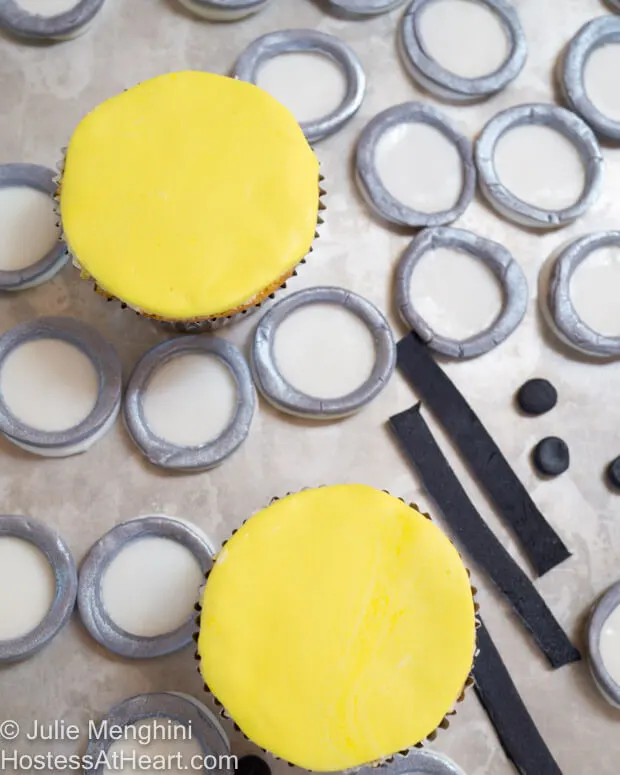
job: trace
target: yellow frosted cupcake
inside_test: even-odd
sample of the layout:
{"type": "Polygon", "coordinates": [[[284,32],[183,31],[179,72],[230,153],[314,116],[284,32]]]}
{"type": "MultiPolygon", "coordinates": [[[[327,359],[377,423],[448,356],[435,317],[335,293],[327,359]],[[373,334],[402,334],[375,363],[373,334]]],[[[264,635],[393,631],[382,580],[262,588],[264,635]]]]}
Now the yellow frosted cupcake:
{"type": "Polygon", "coordinates": [[[142,314],[162,320],[187,324],[224,319],[253,307],[284,284],[310,249],[315,236],[319,207],[319,165],[294,116],[266,92],[249,83],[209,73],[189,71],[159,76],[106,101],[85,117],[75,131],[68,146],[58,194],[64,236],[77,265],[105,296],[115,297],[142,314]]]}
{"type": "Polygon", "coordinates": [[[345,770],[380,760],[418,744],[435,731],[461,695],[472,668],[475,649],[475,611],[468,573],[453,545],[430,520],[392,496],[363,485],[345,485],[309,490],[281,499],[249,519],[221,550],[204,590],[197,652],[205,684],[248,738],[262,748],[291,763],[313,771],[345,770]]]}

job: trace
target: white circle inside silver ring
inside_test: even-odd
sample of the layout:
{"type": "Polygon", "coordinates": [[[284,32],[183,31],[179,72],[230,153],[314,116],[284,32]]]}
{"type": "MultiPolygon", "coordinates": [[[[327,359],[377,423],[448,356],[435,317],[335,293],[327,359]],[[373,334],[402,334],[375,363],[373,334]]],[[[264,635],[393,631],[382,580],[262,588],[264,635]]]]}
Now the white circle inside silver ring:
{"type": "Polygon", "coordinates": [[[345,289],[333,287],[313,287],[296,292],[277,303],[263,316],[257,327],[253,339],[251,362],[256,383],[263,396],[278,409],[291,415],[317,419],[336,419],[354,414],[373,400],[383,389],[393,373],[396,363],[396,347],[391,329],[383,314],[366,299],[345,289]],[[347,395],[332,399],[321,399],[302,392],[289,383],[279,370],[274,351],[274,341],[277,330],[284,320],[299,309],[314,304],[323,303],[340,306],[357,316],[372,334],[375,344],[375,365],[369,378],[355,390],[347,395]]]}
{"type": "Polygon", "coordinates": [[[464,213],[474,198],[476,186],[476,173],[472,146],[468,138],[461,134],[447,117],[432,105],[420,102],[410,102],[391,107],[375,116],[363,129],[358,140],[355,157],[356,177],[363,197],[380,217],[391,223],[416,229],[442,226],[453,222],[464,213]],[[441,133],[457,150],[463,170],[463,184],[457,200],[452,207],[441,211],[429,212],[418,211],[399,201],[385,186],[378,170],[376,160],[377,149],[382,137],[389,131],[398,126],[418,123],[427,124],[441,133]]]}
{"type": "Polygon", "coordinates": [[[82,622],[93,638],[101,645],[113,653],[132,659],[148,659],[174,653],[189,644],[196,629],[194,622],[196,614],[191,615],[187,622],[172,632],[150,637],[137,636],[127,632],[115,624],[105,608],[101,595],[101,584],[107,568],[126,546],[146,538],[159,538],[174,541],[185,547],[194,556],[204,574],[211,568],[214,551],[202,534],[181,520],[162,516],[147,516],[118,525],[103,536],[90,548],[80,567],[77,601],[82,622]]]}
{"type": "Polygon", "coordinates": [[[480,4],[486,7],[498,17],[507,33],[511,43],[511,48],[504,63],[495,72],[476,78],[467,78],[459,76],[446,69],[430,56],[423,42],[419,28],[418,15],[432,0],[412,0],[403,15],[399,31],[399,44],[404,55],[406,68],[414,79],[419,74],[421,83],[425,88],[446,101],[478,100],[487,98],[503,89],[519,75],[526,63],[528,50],[526,37],[515,9],[505,0],[480,0],[480,4]]]}
{"type": "Polygon", "coordinates": [[[534,103],[515,106],[502,111],[489,120],[482,130],[476,143],[474,156],[481,190],[489,204],[504,217],[518,224],[541,229],[558,228],[573,222],[584,214],[598,199],[602,191],[604,162],[601,150],[594,133],[578,115],[566,109],[550,103],[534,103]],[[502,137],[513,129],[529,125],[544,125],[560,133],[573,145],[583,162],[585,173],[584,189],[577,201],[568,207],[557,210],[548,210],[528,203],[516,196],[500,181],[495,162],[495,154],[502,137]]]}
{"type": "Polygon", "coordinates": [[[34,655],[44,647],[61,631],[68,621],[74,609],[77,595],[78,579],[74,560],[70,551],[60,536],[41,523],[27,517],[8,515],[0,515],[0,537],[13,537],[29,542],[44,554],[54,573],[56,589],[52,606],[42,621],[34,630],[19,638],[7,641],[0,640],[0,664],[21,661],[34,655]]]}
{"type": "Polygon", "coordinates": [[[66,11],[51,17],[46,17],[31,13],[21,8],[15,0],[0,0],[0,25],[14,35],[20,37],[43,40],[62,40],[76,37],[84,31],[97,15],[104,4],[105,0],[76,0],[75,6],[66,11]]]}
{"type": "Polygon", "coordinates": [[[518,327],[526,314],[529,298],[526,278],[521,268],[506,248],[497,243],[461,229],[443,227],[425,230],[415,238],[404,252],[397,268],[395,283],[396,303],[402,318],[425,342],[433,350],[445,356],[458,359],[468,359],[486,354],[505,341],[518,327]],[[427,252],[442,247],[449,247],[466,252],[489,267],[502,287],[503,302],[501,311],[489,326],[482,331],[464,340],[458,340],[437,334],[415,309],[410,292],[411,278],[418,264],[427,252]]]}
{"type": "Polygon", "coordinates": [[[617,582],[605,592],[592,609],[587,628],[587,637],[589,664],[597,687],[610,704],[620,707],[620,687],[611,676],[603,659],[600,647],[600,642],[603,629],[607,620],[620,604],[620,582],[617,582]]]}
{"type": "Polygon", "coordinates": [[[603,139],[615,142],[620,141],[620,121],[608,117],[593,102],[588,95],[585,84],[585,75],[590,57],[599,49],[609,44],[620,44],[620,19],[610,15],[592,20],[583,26],[569,43],[561,65],[560,74],[561,88],[569,107],[576,113],[603,139]]]}
{"type": "MultiPolygon", "coordinates": [[[[51,279],[69,261],[69,256],[66,246],[59,236],[58,243],[43,256],[30,265],[18,270],[0,270],[0,290],[13,291],[26,290],[51,279]]],[[[50,206],[54,206],[52,198],[57,188],[54,170],[39,165],[20,163],[0,164],[0,188],[27,187],[46,195],[50,197],[50,206]]]]}
{"type": "Polygon", "coordinates": [[[570,287],[572,278],[576,270],[596,250],[612,246],[620,249],[620,232],[598,232],[576,239],[559,253],[552,268],[545,303],[552,327],[564,342],[579,351],[594,356],[616,358],[620,356],[620,336],[610,336],[597,332],[584,322],[573,304],[570,287]]]}
{"type": "Polygon", "coordinates": [[[40,449],[41,455],[47,451],[60,453],[96,439],[97,435],[117,411],[120,404],[122,387],[122,373],[120,361],[113,347],[95,328],[75,318],[58,316],[34,318],[11,328],[0,336],[0,371],[6,358],[18,347],[32,341],[44,339],[57,339],[77,348],[90,361],[98,376],[98,396],[94,407],[88,416],[74,427],[61,431],[42,431],[26,424],[14,416],[6,404],[0,390],[0,431],[11,441],[21,442],[33,451],[40,449]]]}
{"type": "MultiPolygon", "coordinates": [[[[227,756],[230,752],[230,743],[223,727],[213,712],[193,697],[179,693],[169,692],[155,692],[131,697],[109,709],[99,726],[92,724],[92,730],[101,733],[99,737],[92,735],[89,740],[86,754],[97,766],[90,770],[90,775],[100,775],[107,770],[105,754],[109,755],[110,750],[118,737],[116,730],[134,726],[143,721],[156,720],[163,723],[167,720],[191,729],[191,738],[197,741],[204,755],[227,756]]],[[[221,768],[220,775],[233,775],[231,768],[221,768]]],[[[207,771],[203,768],[193,770],[202,773],[207,771]]]]}
{"type": "Polygon", "coordinates": [[[233,71],[233,76],[256,85],[260,69],[264,62],[283,54],[296,53],[315,53],[324,55],[336,63],[344,74],[347,84],[346,94],[341,104],[329,114],[316,120],[301,122],[302,131],[310,143],[317,142],[341,129],[357,112],[361,106],[365,95],[366,85],[366,78],[361,62],[351,47],[334,36],[317,31],[300,29],[273,32],[256,39],[238,58],[233,71]]]}
{"type": "Polygon", "coordinates": [[[249,433],[256,406],[256,397],[250,369],[241,351],[234,345],[226,340],[207,335],[182,336],[162,343],[145,353],[135,366],[126,388],[123,409],[126,426],[133,441],[147,459],[154,465],[171,470],[204,471],[219,465],[237,450],[246,439],[249,433]],[[216,357],[227,367],[235,381],[237,389],[237,406],[233,418],[220,436],[212,441],[196,447],[183,447],[177,446],[157,436],[151,429],[144,414],[142,399],[153,374],[168,361],[186,354],[198,354],[216,357]]]}

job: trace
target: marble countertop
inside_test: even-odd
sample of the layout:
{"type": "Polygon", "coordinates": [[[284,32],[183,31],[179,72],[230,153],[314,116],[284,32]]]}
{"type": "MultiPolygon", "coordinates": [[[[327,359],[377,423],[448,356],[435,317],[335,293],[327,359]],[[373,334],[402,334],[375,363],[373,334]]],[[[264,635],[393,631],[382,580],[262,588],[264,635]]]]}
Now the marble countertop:
{"type": "MultiPolygon", "coordinates": [[[[315,253],[290,289],[319,284],[340,284],[369,298],[387,312],[398,335],[404,334],[391,302],[393,269],[409,238],[372,220],[351,179],[351,159],[355,138],[372,115],[396,103],[424,97],[405,73],[394,51],[398,11],[364,23],[333,19],[311,0],[275,0],[256,17],[231,25],[213,25],[191,17],[175,0],[108,0],[100,19],[84,37],[55,46],[29,45],[0,36],[0,162],[27,161],[54,166],[78,119],[105,98],[159,73],[189,68],[228,72],[240,51],[255,37],[278,28],[309,27],[333,33],[354,46],[369,73],[368,95],[362,109],[344,131],[316,146],[327,178],[328,220],[315,253]]],[[[598,365],[569,355],[543,328],[536,302],[538,272],[553,250],[570,238],[598,229],[617,228],[620,214],[620,150],[606,150],[605,194],[586,217],[558,234],[535,235],[500,220],[478,199],[457,223],[505,245],[522,265],[532,291],[527,317],[514,336],[493,352],[474,361],[447,365],[448,372],[476,408],[541,509],[574,553],[573,557],[535,584],[578,646],[584,647],[583,621],[594,599],[620,576],[620,497],[609,492],[601,479],[605,464],[618,454],[620,363],[598,365]],[[562,400],[553,412],[534,421],[521,418],[511,406],[512,394],[526,378],[545,375],[556,384],[562,400]],[[528,454],[539,437],[561,434],[571,446],[571,469],[555,481],[543,482],[533,473],[528,454]]],[[[167,475],[149,466],[133,446],[120,422],[88,454],[65,460],[37,459],[0,440],[0,500],[3,513],[30,514],[62,533],[78,561],[97,538],[114,525],[141,514],[163,513],[192,519],[218,543],[272,496],[313,485],[356,481],[384,488],[434,512],[385,426],[388,416],[411,405],[416,398],[398,374],[379,398],[359,415],[341,422],[317,424],[286,418],[262,401],[248,442],[217,470],[194,476],[167,475]]],[[[23,725],[60,719],[86,727],[89,719],[99,719],[111,705],[135,693],[172,690],[203,696],[191,648],[167,658],[135,663],[116,659],[97,647],[76,619],[35,659],[0,670],[0,718],[12,718],[23,725]]],[[[595,690],[585,661],[552,672],[510,610],[479,574],[474,573],[485,620],[527,705],[565,775],[618,775],[620,712],[609,707],[595,690]]],[[[531,47],[524,73],[504,92],[479,106],[442,108],[472,139],[492,115],[509,105],[554,99],[552,68],[559,51],[585,21],[607,12],[598,0],[515,0],[531,47]]],[[[70,266],[44,287],[0,299],[0,331],[38,315],[73,315],[96,326],[119,349],[126,377],[141,353],[167,336],[157,326],[99,298],[70,266]]],[[[514,771],[472,691],[448,731],[440,734],[433,746],[453,757],[469,775],[513,775],[514,771]]],[[[477,507],[512,554],[528,569],[513,541],[452,450],[448,454],[477,507]]],[[[255,320],[250,319],[221,335],[246,347],[255,320]]],[[[86,739],[54,745],[58,754],[82,752],[86,739]]],[[[22,753],[47,752],[50,744],[21,742],[22,753]]],[[[236,752],[251,748],[229,727],[236,752]]],[[[450,445],[443,434],[436,430],[444,449],[450,445]]]]}

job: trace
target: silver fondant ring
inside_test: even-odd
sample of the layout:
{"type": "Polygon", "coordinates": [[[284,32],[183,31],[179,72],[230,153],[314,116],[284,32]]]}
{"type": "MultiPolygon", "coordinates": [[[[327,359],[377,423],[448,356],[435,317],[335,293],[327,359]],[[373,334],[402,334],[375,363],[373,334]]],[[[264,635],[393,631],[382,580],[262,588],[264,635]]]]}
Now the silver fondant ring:
{"type": "Polygon", "coordinates": [[[236,21],[257,12],[267,5],[268,0],[179,0],[183,5],[192,12],[209,20],[216,21],[236,21]]]}
{"type": "Polygon", "coordinates": [[[342,288],[328,287],[313,287],[296,292],[274,305],[263,317],[256,328],[252,349],[252,366],[257,386],[266,399],[279,409],[289,414],[311,418],[338,418],[353,414],[369,403],[384,389],[394,370],[396,363],[396,347],[391,329],[383,314],[372,304],[360,296],[342,288]],[[274,343],[277,329],[287,317],[301,308],[313,304],[333,304],[344,308],[357,316],[371,332],[375,346],[375,363],[369,378],[355,390],[346,395],[330,399],[323,399],[301,392],[288,382],[279,369],[274,350],[274,343]]]}
{"type": "Polygon", "coordinates": [[[99,389],[97,400],[91,413],[75,427],[60,431],[43,431],[27,425],[12,414],[0,391],[0,430],[10,441],[32,453],[52,457],[64,457],[84,451],[105,434],[117,417],[121,403],[122,379],[121,365],[113,346],[104,339],[98,331],[82,321],[68,317],[40,317],[18,325],[0,337],[0,372],[6,358],[18,347],[32,341],[44,339],[56,339],[72,345],[81,351],[90,360],[98,375],[99,389]]]}
{"type": "Polygon", "coordinates": [[[52,568],[55,582],[55,594],[51,607],[42,621],[34,630],[19,638],[7,641],[0,640],[0,664],[20,661],[32,656],[44,647],[56,636],[69,620],[75,606],[78,585],[76,567],[70,551],[62,539],[45,525],[34,520],[20,516],[11,516],[1,515],[0,520],[0,537],[13,537],[29,542],[42,552],[52,568]]]}
{"type": "Polygon", "coordinates": [[[525,276],[521,268],[506,248],[501,245],[464,230],[449,228],[426,229],[413,240],[405,252],[398,266],[396,276],[396,302],[403,320],[435,351],[451,358],[466,359],[479,356],[490,351],[507,339],[516,329],[523,319],[528,306],[528,288],[525,276]],[[500,314],[486,329],[475,335],[463,340],[452,339],[436,333],[418,312],[411,297],[410,290],[413,272],[426,252],[447,246],[467,253],[487,265],[502,286],[503,304],[500,314]]]}
{"type": "Polygon", "coordinates": [[[484,76],[473,78],[462,77],[446,69],[431,57],[424,42],[420,27],[420,15],[428,4],[435,0],[413,0],[408,7],[401,21],[399,41],[405,64],[411,76],[428,91],[447,101],[476,101],[489,97],[503,89],[519,75],[525,64],[528,52],[526,37],[516,12],[510,3],[505,0],[479,0],[485,6],[499,18],[508,37],[510,50],[504,63],[496,71],[484,76]]]}
{"type": "Polygon", "coordinates": [[[256,404],[256,396],[250,369],[240,349],[225,340],[206,335],[194,335],[173,339],[154,347],[144,355],[135,367],[126,390],[124,402],[124,417],[127,428],[136,445],[152,464],[163,468],[190,471],[203,471],[217,466],[238,449],[248,436],[256,404]],[[157,436],[148,424],[143,407],[143,397],[155,372],[174,358],[190,354],[201,354],[215,357],[225,365],[234,379],[237,395],[235,413],[230,423],[218,438],[199,446],[178,446],[157,436]]]}
{"type": "Polygon", "coordinates": [[[354,19],[364,19],[382,14],[387,13],[397,8],[403,4],[406,0],[327,0],[328,8],[336,14],[345,18],[354,19]]]}
{"type": "MultiPolygon", "coordinates": [[[[38,285],[50,279],[68,262],[69,256],[65,243],[59,237],[58,244],[51,248],[48,253],[32,264],[22,269],[14,270],[0,270],[0,290],[9,291],[24,290],[38,285]]],[[[55,181],[56,173],[52,170],[39,165],[29,164],[6,164],[0,166],[0,188],[25,187],[37,190],[50,197],[50,208],[54,208],[52,198],[57,188],[55,181]]]]}
{"type": "MultiPolygon", "coordinates": [[[[442,754],[424,749],[414,749],[409,750],[406,756],[395,758],[393,762],[383,766],[386,775],[465,775],[462,769],[455,764],[452,760],[442,754]]],[[[365,767],[359,771],[359,775],[373,775],[375,768],[365,767]]]]}
{"type": "Polygon", "coordinates": [[[587,93],[584,82],[585,70],[588,60],[595,50],[610,43],[620,44],[620,19],[612,16],[605,16],[591,21],[583,26],[568,46],[560,71],[560,79],[563,92],[570,107],[585,120],[600,137],[613,141],[620,141],[620,121],[608,117],[594,105],[587,93]]]}
{"type": "Polygon", "coordinates": [[[87,771],[92,775],[101,775],[108,770],[106,761],[111,749],[118,737],[113,731],[140,724],[151,719],[163,724],[170,721],[191,731],[191,739],[197,743],[205,760],[205,767],[198,770],[194,768],[196,772],[219,771],[226,775],[232,775],[232,760],[227,767],[224,758],[230,755],[230,746],[226,733],[214,714],[207,708],[192,697],[172,692],[162,692],[140,695],[127,699],[110,709],[102,722],[98,727],[104,733],[99,737],[91,737],[86,752],[87,757],[99,765],[87,771]],[[214,763],[205,757],[217,757],[214,763]]]}
{"type": "Polygon", "coordinates": [[[334,36],[314,30],[295,29],[274,32],[263,36],[254,41],[241,55],[235,64],[233,76],[256,85],[261,66],[268,60],[283,54],[297,52],[311,52],[321,54],[328,57],[340,67],[346,79],[346,92],[341,104],[329,114],[316,120],[301,122],[300,126],[309,142],[314,143],[334,133],[343,127],[358,111],[363,101],[366,87],[366,77],[361,63],[355,52],[346,44],[334,36]]]}
{"type": "Polygon", "coordinates": [[[46,17],[29,12],[20,7],[15,0],[0,0],[0,26],[16,36],[42,40],[62,40],[75,37],[84,32],[103,6],[105,0],[76,0],[75,6],[66,11],[54,16],[46,17]]]}
{"type": "Polygon", "coordinates": [[[173,632],[151,637],[138,636],[127,632],[115,623],[106,610],[102,598],[101,586],[105,572],[117,555],[132,542],[147,538],[162,538],[174,541],[188,549],[197,561],[204,574],[212,567],[213,549],[202,534],[188,523],[168,517],[152,516],[132,520],[115,527],[92,546],[82,563],[79,572],[78,606],[82,622],[92,637],[106,649],[121,656],[133,659],[148,659],[176,652],[189,644],[195,631],[195,613],[191,614],[186,623],[173,632]]]}
{"type": "Polygon", "coordinates": [[[571,346],[587,354],[604,357],[620,357],[620,337],[605,335],[595,331],[582,320],[573,304],[571,296],[571,280],[577,268],[594,252],[602,248],[613,246],[620,248],[620,232],[609,231],[588,235],[573,242],[559,254],[552,269],[548,287],[546,303],[551,323],[562,340],[571,346]]]}
{"type": "Polygon", "coordinates": [[[496,211],[515,223],[542,229],[558,228],[573,222],[587,211],[598,199],[602,191],[604,162],[598,142],[593,132],[577,115],[566,109],[550,104],[526,104],[505,110],[490,120],[484,128],[476,144],[475,155],[481,190],[487,200],[496,211]],[[579,153],[585,168],[585,183],[583,192],[575,204],[560,210],[549,210],[532,205],[520,199],[501,182],[495,164],[495,153],[500,139],[508,132],[518,127],[528,125],[542,125],[558,131],[568,139],[579,153]]]}
{"type": "Polygon", "coordinates": [[[428,104],[417,102],[411,102],[395,106],[381,113],[371,120],[360,135],[356,153],[356,175],[362,193],[367,202],[378,215],[388,221],[397,225],[418,228],[439,226],[451,223],[461,216],[474,197],[476,184],[476,174],[471,143],[468,138],[461,134],[441,112],[428,104]],[[456,148],[460,157],[463,171],[463,186],[457,201],[453,207],[447,210],[431,213],[414,210],[398,200],[385,187],[376,165],[377,147],[383,135],[395,127],[412,123],[423,123],[432,126],[441,132],[456,148]]]}
{"type": "Polygon", "coordinates": [[[596,684],[602,694],[609,703],[620,708],[620,687],[609,673],[602,656],[600,642],[603,629],[609,617],[620,604],[620,581],[607,591],[595,606],[590,617],[587,628],[587,637],[589,661],[590,668],[596,684]]]}

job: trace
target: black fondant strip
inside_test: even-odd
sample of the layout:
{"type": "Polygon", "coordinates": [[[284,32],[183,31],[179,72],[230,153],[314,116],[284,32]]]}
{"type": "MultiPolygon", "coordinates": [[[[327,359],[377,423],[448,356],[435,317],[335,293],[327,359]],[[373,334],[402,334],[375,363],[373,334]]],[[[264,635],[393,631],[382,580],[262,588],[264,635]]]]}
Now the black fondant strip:
{"type": "Polygon", "coordinates": [[[506,598],[532,635],[554,669],[580,659],[580,653],[571,643],[542,598],[526,575],[512,558],[478,513],[436,442],[420,411],[420,404],[389,419],[391,427],[401,443],[411,463],[415,466],[428,493],[437,504],[457,541],[479,568],[485,572],[506,598]]]}
{"type": "Polygon", "coordinates": [[[500,655],[483,623],[482,623],[477,633],[479,652],[474,665],[473,673],[475,691],[497,733],[498,738],[507,755],[521,775],[562,775],[561,771],[548,748],[523,702],[500,655]]]}
{"type": "Polygon", "coordinates": [[[448,433],[473,474],[494,503],[507,526],[512,529],[537,574],[542,575],[570,557],[571,553],[541,513],[512,469],[495,442],[466,400],[433,358],[428,347],[412,332],[399,342],[397,348],[397,363],[401,372],[448,433]]]}

